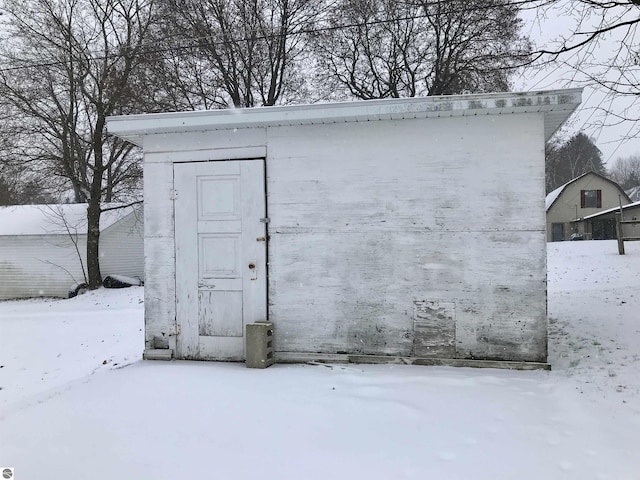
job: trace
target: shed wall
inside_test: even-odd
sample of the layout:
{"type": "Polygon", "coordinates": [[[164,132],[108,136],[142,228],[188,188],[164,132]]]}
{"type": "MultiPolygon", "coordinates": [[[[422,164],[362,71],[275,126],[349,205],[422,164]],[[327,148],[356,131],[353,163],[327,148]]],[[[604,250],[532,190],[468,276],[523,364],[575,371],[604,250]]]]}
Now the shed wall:
{"type": "Polygon", "coordinates": [[[484,117],[464,117],[247,129],[145,137],[146,255],[148,279],[146,292],[147,348],[175,345],[175,304],[173,224],[172,162],[251,158],[264,151],[266,157],[269,246],[269,318],[276,326],[276,351],[435,356],[546,361],[546,275],[544,195],[544,138],[542,113],[484,117]],[[443,340],[431,344],[424,335],[443,340]]]}
{"type": "MultiPolygon", "coordinates": [[[[0,236],[0,299],[26,298],[48,296],[67,298],[69,287],[75,283],[84,282],[84,277],[81,264],[86,266],[86,234],[77,235],[77,250],[68,234],[38,235],[0,236]]],[[[144,280],[144,251],[142,213],[137,217],[133,213],[101,232],[100,243],[101,271],[102,275],[117,274],[138,277],[144,280]]]]}
{"type": "Polygon", "coordinates": [[[416,310],[425,301],[436,309],[449,310],[449,320],[433,317],[429,336],[442,337],[441,342],[422,349],[420,355],[536,360],[546,359],[545,257],[543,196],[544,175],[542,119],[532,115],[485,118],[467,118],[341,125],[273,129],[269,134],[267,185],[271,240],[269,256],[270,278],[270,319],[278,328],[277,351],[402,355],[411,356],[425,339],[419,339],[416,310]]]}
{"type": "MultiPolygon", "coordinates": [[[[81,264],[73,244],[67,235],[40,235],[36,236],[6,236],[0,237],[0,299],[25,298],[44,296],[55,296],[66,297],[70,286],[75,283],[83,281],[84,277],[82,273],[81,264]]],[[[86,238],[83,234],[78,239],[78,246],[84,262],[84,257],[86,250],[86,238]]]]}
{"type": "Polygon", "coordinates": [[[100,237],[100,266],[103,277],[110,274],[117,274],[140,278],[144,282],[144,224],[142,211],[136,211],[103,231],[100,237]]]}

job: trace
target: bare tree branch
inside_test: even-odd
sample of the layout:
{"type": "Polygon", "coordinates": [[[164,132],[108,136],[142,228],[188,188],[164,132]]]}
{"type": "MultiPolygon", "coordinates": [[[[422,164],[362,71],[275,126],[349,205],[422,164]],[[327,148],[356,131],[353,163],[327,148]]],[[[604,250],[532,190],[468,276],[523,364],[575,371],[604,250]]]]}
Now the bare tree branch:
{"type": "Polygon", "coordinates": [[[15,113],[2,128],[17,134],[12,143],[12,149],[0,153],[8,163],[11,157],[25,159],[42,174],[47,182],[55,180],[57,189],[72,187],[76,201],[87,202],[87,278],[91,289],[101,284],[98,250],[99,241],[101,204],[123,198],[130,201],[141,177],[140,158],[131,145],[106,135],[106,116],[131,112],[148,104],[150,91],[145,89],[149,60],[141,54],[151,27],[157,20],[154,0],[13,0],[5,8],[7,30],[2,39],[0,54],[11,67],[0,70],[0,101],[15,113]]]}

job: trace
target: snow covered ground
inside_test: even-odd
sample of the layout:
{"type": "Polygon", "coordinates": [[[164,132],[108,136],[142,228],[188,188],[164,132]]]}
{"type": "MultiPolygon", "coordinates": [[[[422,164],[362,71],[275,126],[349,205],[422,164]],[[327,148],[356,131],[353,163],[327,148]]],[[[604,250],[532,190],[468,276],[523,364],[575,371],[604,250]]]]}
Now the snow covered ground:
{"type": "Polygon", "coordinates": [[[139,361],[143,345],[142,288],[97,291],[69,300],[0,301],[0,467],[15,467],[15,479],[172,479],[176,478],[261,479],[574,479],[615,480],[640,479],[640,243],[627,245],[627,256],[618,256],[614,241],[548,244],[551,373],[436,367],[346,365],[340,366],[276,365],[266,370],[248,370],[241,364],[139,361]]]}

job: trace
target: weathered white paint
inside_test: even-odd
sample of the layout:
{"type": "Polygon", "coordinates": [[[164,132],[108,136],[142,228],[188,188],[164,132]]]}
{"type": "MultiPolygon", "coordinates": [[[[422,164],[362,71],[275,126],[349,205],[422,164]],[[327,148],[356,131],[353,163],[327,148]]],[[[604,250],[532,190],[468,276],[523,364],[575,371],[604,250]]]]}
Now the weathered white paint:
{"type": "MultiPolygon", "coordinates": [[[[70,234],[65,232],[56,219],[51,219],[53,223],[44,227],[36,226],[32,228],[23,223],[20,227],[21,231],[33,232],[29,235],[4,235],[0,230],[0,299],[25,298],[44,296],[66,297],[71,285],[84,281],[82,265],[86,265],[86,237],[84,225],[75,225],[75,212],[65,219],[74,224],[70,234]],[[72,239],[77,243],[77,248],[72,239]]],[[[107,218],[103,225],[100,238],[100,263],[102,275],[116,274],[140,278],[144,281],[144,252],[142,212],[132,212],[118,218],[107,218]]],[[[5,207],[8,211],[3,213],[3,220],[8,228],[12,223],[9,213],[21,216],[30,215],[18,207],[5,207]]],[[[86,206],[73,205],[72,207],[80,207],[79,212],[86,216],[86,206]]],[[[48,212],[50,208],[46,206],[27,206],[48,212]]],[[[21,224],[19,217],[11,228],[21,224]]],[[[3,230],[9,232],[9,228],[3,230]]]]}
{"type": "Polygon", "coordinates": [[[569,241],[571,233],[585,233],[583,223],[571,223],[573,221],[610,208],[631,203],[628,197],[617,184],[594,173],[587,173],[560,187],[558,192],[551,192],[547,197],[548,208],[546,213],[547,235],[547,241],[553,241],[552,224],[557,223],[563,224],[564,239],[569,241]],[[581,190],[602,190],[602,203],[601,208],[581,208],[581,190]]]}
{"type": "Polygon", "coordinates": [[[443,303],[435,301],[415,301],[413,314],[414,324],[413,355],[421,357],[433,357],[446,358],[455,356],[455,304],[451,303],[443,303]]]}
{"type": "Polygon", "coordinates": [[[244,358],[244,324],[266,319],[266,255],[265,224],[261,222],[265,215],[264,160],[246,160],[241,161],[176,163],[174,169],[175,189],[176,289],[176,320],[180,328],[177,340],[177,354],[180,358],[240,360],[244,358]]]}
{"type": "MultiPolygon", "coordinates": [[[[483,115],[449,113],[440,118],[389,119],[393,112],[376,120],[372,112],[363,123],[358,116],[321,124],[323,119],[289,122],[223,126],[228,113],[208,112],[215,120],[199,118],[200,130],[189,123],[188,113],[184,130],[161,122],[161,128],[145,132],[135,126],[147,122],[146,116],[126,120],[125,135],[141,135],[145,150],[145,185],[161,185],[161,194],[151,186],[158,205],[146,198],[147,210],[154,204],[155,249],[146,261],[161,266],[173,256],[174,227],[170,169],[174,162],[223,160],[242,157],[247,152],[265,151],[268,223],[268,314],[276,329],[276,350],[282,358],[317,354],[328,355],[358,354],[404,356],[424,355],[424,345],[438,350],[438,355],[460,358],[546,361],[546,274],[544,192],[544,144],[548,114],[542,110],[526,113],[515,109],[513,114],[491,112],[483,115]],[[434,324],[427,325],[429,315],[418,315],[416,305],[433,305],[434,324]],[[424,338],[432,330],[434,339],[424,338]]],[[[147,346],[157,346],[159,332],[176,331],[175,314],[169,314],[176,297],[168,284],[150,288],[147,280],[147,346]]],[[[375,102],[370,111],[380,110],[385,103],[375,102]]],[[[410,112],[410,100],[402,108],[410,112]]]]}
{"type": "Polygon", "coordinates": [[[456,305],[456,356],[466,357],[538,360],[546,356],[545,260],[543,195],[544,173],[542,119],[532,114],[489,118],[453,118],[327,126],[275,128],[269,133],[267,187],[270,222],[270,319],[277,326],[277,351],[411,355],[414,342],[414,301],[434,301],[456,305]],[[523,216],[522,205],[533,205],[523,216]]]}

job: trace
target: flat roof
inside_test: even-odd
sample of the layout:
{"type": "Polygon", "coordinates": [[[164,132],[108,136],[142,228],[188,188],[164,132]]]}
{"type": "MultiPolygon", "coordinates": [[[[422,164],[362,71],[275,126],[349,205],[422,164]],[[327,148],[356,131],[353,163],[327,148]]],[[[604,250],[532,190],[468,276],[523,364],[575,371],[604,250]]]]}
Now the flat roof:
{"type": "Polygon", "coordinates": [[[334,103],[230,109],[111,116],[107,118],[107,131],[142,147],[144,135],[273,126],[284,126],[318,124],[464,116],[498,115],[524,113],[544,113],[545,139],[549,139],[581,102],[582,88],[559,90],[458,95],[342,102],[334,103]]]}
{"type": "Polygon", "coordinates": [[[607,209],[597,213],[586,216],[577,221],[583,220],[587,220],[596,218],[620,211],[620,207],[624,212],[624,210],[638,208],[640,207],[640,201],[624,205],[621,207],[619,206],[607,209]]]}

